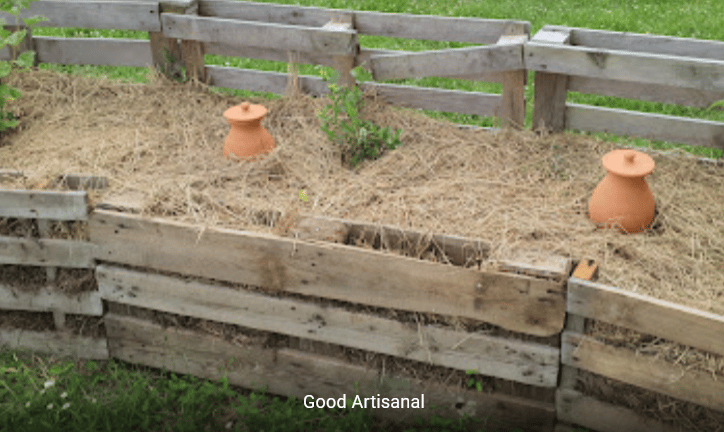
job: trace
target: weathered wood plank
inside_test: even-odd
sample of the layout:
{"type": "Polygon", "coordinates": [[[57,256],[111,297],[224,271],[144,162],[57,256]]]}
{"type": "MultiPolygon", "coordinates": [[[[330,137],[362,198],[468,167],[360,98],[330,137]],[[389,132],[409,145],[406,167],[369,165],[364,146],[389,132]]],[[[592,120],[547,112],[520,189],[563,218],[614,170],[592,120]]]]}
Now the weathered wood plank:
{"type": "Polygon", "coordinates": [[[620,109],[597,107],[575,104],[566,104],[566,129],[574,129],[583,131],[602,132],[658,140],[676,142],[711,148],[724,148],[724,123],[713,121],[694,119],[660,114],[644,113],[620,109]]]}
{"type": "MultiPolygon", "coordinates": [[[[29,9],[21,11],[20,19],[41,15],[49,19],[35,25],[43,27],[75,27],[101,29],[117,29],[151,31],[161,31],[158,2],[132,1],[73,1],[39,0],[31,3],[29,9]]],[[[0,13],[1,18],[14,25],[17,21],[13,15],[6,13],[0,13]]]]}
{"type": "Polygon", "coordinates": [[[30,190],[0,190],[0,217],[33,218],[60,220],[87,220],[86,191],[52,191],[30,190]]]}
{"type": "Polygon", "coordinates": [[[724,61],[657,54],[644,53],[577,46],[559,46],[531,41],[524,47],[526,68],[538,71],[616,80],[674,86],[709,91],[724,92],[724,61]]]}
{"type": "Polygon", "coordinates": [[[659,35],[639,34],[623,32],[546,25],[542,30],[558,30],[571,31],[571,45],[578,45],[587,47],[620,50],[669,55],[724,60],[724,42],[713,40],[705,40],[689,38],[683,38],[659,35]]]}
{"type": "MultiPolygon", "coordinates": [[[[262,48],[249,46],[214,43],[204,43],[205,50],[206,54],[247,58],[261,59],[266,60],[288,62],[289,58],[289,51],[281,49],[262,48]]],[[[322,53],[303,52],[299,51],[294,53],[294,62],[298,64],[304,64],[319,65],[333,67],[334,63],[333,56],[326,55],[322,53]]]]}
{"type": "Polygon", "coordinates": [[[35,311],[51,311],[56,310],[72,314],[78,314],[99,316],[103,314],[103,308],[99,291],[84,292],[76,295],[70,296],[63,292],[54,291],[48,288],[41,288],[36,292],[29,292],[15,289],[6,286],[0,285],[0,309],[35,311]]]}
{"type": "Polygon", "coordinates": [[[5,345],[12,349],[24,349],[66,357],[74,357],[88,359],[104,360],[109,358],[107,339],[98,339],[76,335],[65,332],[48,331],[42,332],[20,329],[0,329],[0,346],[5,345]]]}
{"type": "Polygon", "coordinates": [[[724,317],[677,304],[601,284],[574,278],[570,278],[568,285],[568,312],[649,334],[668,340],[724,356],[724,317]]]}
{"type": "MultiPolygon", "coordinates": [[[[92,38],[61,38],[37,36],[33,38],[38,61],[44,63],[87,65],[129,66],[142,67],[152,64],[149,41],[124,39],[92,38]]],[[[2,61],[10,58],[6,55],[0,55],[2,61]]],[[[7,54],[5,49],[2,54],[7,54]]]]}
{"type": "MultiPolygon", "coordinates": [[[[534,85],[534,97],[533,130],[546,130],[552,132],[560,132],[564,130],[566,119],[566,105],[567,91],[569,76],[560,74],[550,73],[543,71],[536,71],[534,85]]],[[[560,45],[566,45],[570,43],[570,31],[545,31],[541,30],[534,36],[533,41],[549,44],[560,45]]]]}
{"type": "Polygon", "coordinates": [[[502,257],[498,262],[498,269],[502,271],[515,273],[545,278],[558,281],[563,281],[568,278],[572,267],[572,260],[568,257],[557,255],[547,252],[536,250],[514,250],[502,257]]]}
{"type": "Polygon", "coordinates": [[[710,373],[694,369],[687,370],[682,367],[659,359],[642,357],[628,350],[611,346],[590,337],[564,330],[562,338],[561,363],[582,369],[674,398],[694,403],[720,411],[724,411],[724,400],[721,396],[724,392],[724,381],[718,381],[710,373]]]}
{"type": "Polygon", "coordinates": [[[510,330],[548,337],[562,330],[565,312],[564,288],[558,283],[518,275],[484,272],[409,258],[343,245],[327,243],[312,244],[265,234],[217,229],[207,229],[202,232],[192,225],[96,210],[90,220],[91,240],[98,245],[97,256],[99,260],[122,263],[298,293],[396,309],[462,316],[489,322],[510,330]]]}
{"type": "Polygon", "coordinates": [[[661,423],[656,420],[644,417],[628,409],[602,402],[573,390],[562,389],[557,392],[556,399],[556,404],[558,408],[558,420],[577,424],[599,432],[681,432],[681,429],[661,423]]]}
{"type": "Polygon", "coordinates": [[[91,243],[71,240],[51,239],[37,239],[0,236],[0,264],[25,265],[51,267],[90,268],[95,266],[93,257],[95,248],[91,243]]]}
{"type": "MultiPolygon", "coordinates": [[[[501,104],[497,115],[501,119],[503,127],[509,127],[521,129],[525,123],[526,108],[525,89],[527,78],[527,71],[523,69],[506,72],[502,81],[502,93],[501,104]]],[[[498,45],[509,45],[522,44],[528,41],[528,34],[523,35],[510,35],[502,36],[497,42],[498,45]]],[[[520,56],[523,63],[522,57],[523,53],[521,49],[520,56]]]]}
{"type": "MultiPolygon", "coordinates": [[[[360,34],[367,34],[403,38],[493,44],[503,35],[530,34],[530,23],[522,21],[450,17],[357,11],[353,11],[355,16],[355,27],[360,34]]],[[[200,0],[199,5],[199,15],[267,22],[275,22],[285,24],[321,27],[329,20],[332,13],[350,11],[297,6],[238,1],[210,0],[200,0]]]]}
{"type": "Polygon", "coordinates": [[[96,273],[101,294],[105,300],[142,307],[153,305],[154,309],[177,314],[236,324],[241,326],[340,345],[448,367],[464,371],[475,370],[484,375],[493,376],[527,384],[550,388],[556,386],[559,350],[548,346],[430,327],[412,327],[396,321],[295,300],[278,299],[258,294],[174,278],[101,265],[96,273]]]}
{"type": "Polygon", "coordinates": [[[389,55],[370,58],[369,62],[375,81],[381,81],[399,79],[431,77],[443,77],[453,75],[463,75],[524,69],[522,54],[523,44],[514,44],[512,45],[497,45],[478,47],[452,49],[395,55],[389,55]]]}
{"type": "MultiPolygon", "coordinates": [[[[341,86],[350,88],[356,86],[356,81],[351,72],[355,66],[356,56],[359,50],[359,43],[356,34],[352,42],[355,45],[353,54],[349,55],[333,56],[333,66],[337,74],[337,84],[341,86]]],[[[354,30],[354,14],[350,12],[334,12],[329,22],[325,24],[322,28],[332,30],[354,30]]]]}
{"type": "Polygon", "coordinates": [[[568,91],[590,94],[604,95],[632,99],[704,108],[708,108],[713,103],[724,99],[724,92],[716,92],[654,84],[646,84],[577,76],[569,76],[568,81],[568,91]]]}
{"type": "MultiPolygon", "coordinates": [[[[388,84],[364,83],[361,87],[365,89],[376,89],[380,98],[389,104],[411,108],[492,116],[500,103],[500,95],[454,90],[436,89],[388,84]]],[[[280,94],[284,94],[289,78],[287,73],[261,71],[218,66],[207,66],[207,70],[211,78],[211,84],[218,87],[222,87],[280,94]]],[[[305,93],[317,96],[329,94],[327,83],[321,78],[309,76],[298,76],[300,89],[305,93]]]]}
{"type": "Polygon", "coordinates": [[[418,397],[424,393],[426,406],[438,406],[438,409],[393,410],[373,409],[373,415],[398,420],[410,420],[414,416],[439,415],[457,419],[463,411],[480,418],[492,417],[504,424],[505,429],[496,426],[496,422],[491,422],[491,431],[508,431],[510,427],[537,425],[529,431],[543,431],[546,424],[552,422],[554,410],[550,405],[508,396],[482,393],[437,385],[430,385],[421,381],[382,375],[378,371],[317,355],[289,349],[272,350],[250,345],[244,346],[233,345],[218,338],[181,329],[166,328],[135,318],[109,314],[105,318],[112,356],[123,360],[215,380],[226,374],[230,383],[248,388],[267,386],[270,393],[302,398],[308,395],[339,398],[344,395],[351,400],[357,393],[363,398],[379,394],[383,397],[418,397]]]}
{"type": "Polygon", "coordinates": [[[243,39],[245,45],[263,48],[276,48],[282,47],[290,51],[320,52],[330,55],[355,55],[355,31],[351,30],[329,29],[235,20],[162,13],[161,17],[164,35],[170,38],[180,38],[206,42],[233,44],[243,39]]]}
{"type": "Polygon", "coordinates": [[[396,106],[445,112],[452,112],[485,116],[494,116],[501,103],[501,95],[456,90],[438,89],[379,83],[364,83],[361,87],[365,89],[373,89],[377,91],[378,97],[387,103],[396,106]]]}

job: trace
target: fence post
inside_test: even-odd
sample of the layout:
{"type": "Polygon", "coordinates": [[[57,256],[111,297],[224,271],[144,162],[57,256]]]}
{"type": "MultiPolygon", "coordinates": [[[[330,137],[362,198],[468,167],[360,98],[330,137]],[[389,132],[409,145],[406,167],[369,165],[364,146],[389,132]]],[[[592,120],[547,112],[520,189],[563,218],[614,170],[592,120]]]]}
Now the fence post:
{"type": "MultiPolygon", "coordinates": [[[[359,51],[359,46],[356,36],[353,41],[355,45],[355,52],[353,55],[335,56],[333,58],[334,67],[339,76],[337,84],[341,86],[352,87],[356,85],[356,81],[351,72],[356,62],[356,58],[359,51]]],[[[323,26],[324,29],[341,30],[354,30],[354,13],[350,12],[334,12],[329,22],[323,26]]]]}
{"type": "MultiPolygon", "coordinates": [[[[522,69],[505,72],[503,75],[502,86],[503,86],[501,106],[498,113],[504,127],[510,127],[518,129],[522,129],[525,123],[526,108],[525,91],[525,87],[527,83],[527,70],[522,69]]],[[[528,34],[521,34],[519,35],[505,35],[500,37],[496,44],[500,45],[521,44],[526,42],[530,39],[528,34]]]]}
{"type": "MultiPolygon", "coordinates": [[[[534,85],[534,97],[533,130],[539,130],[544,128],[551,132],[562,132],[565,128],[565,118],[568,77],[567,75],[536,71],[534,85]]],[[[533,37],[532,42],[566,45],[570,43],[571,30],[541,30],[533,37]]]]}
{"type": "MultiPolygon", "coordinates": [[[[203,43],[191,40],[178,40],[174,38],[166,38],[162,32],[149,32],[154,67],[170,79],[192,79],[202,82],[209,82],[205,72],[203,43]]],[[[160,13],[194,14],[198,13],[198,0],[163,0],[160,4],[160,13]]]]}

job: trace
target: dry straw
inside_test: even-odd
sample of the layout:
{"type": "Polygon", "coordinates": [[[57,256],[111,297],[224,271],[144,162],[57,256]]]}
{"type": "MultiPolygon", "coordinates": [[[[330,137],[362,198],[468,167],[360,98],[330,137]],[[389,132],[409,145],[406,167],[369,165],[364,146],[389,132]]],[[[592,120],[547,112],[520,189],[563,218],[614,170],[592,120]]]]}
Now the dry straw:
{"type": "MultiPolygon", "coordinates": [[[[412,228],[421,231],[482,238],[492,245],[490,263],[516,249],[535,249],[577,258],[592,258],[600,263],[602,283],[724,315],[724,169],[675,154],[652,154],[658,166],[648,181],[658,203],[654,229],[639,235],[623,235],[614,230],[597,230],[586,217],[588,197],[605,174],[600,158],[615,145],[585,136],[566,134],[539,136],[529,132],[460,130],[456,125],[439,122],[411,110],[390,108],[368,93],[363,117],[384,126],[403,129],[403,146],[352,171],[342,167],[339,151],[328,143],[315,114],[327,101],[302,95],[294,82],[286,97],[272,100],[250,99],[269,108],[263,124],[275,139],[276,149],[262,160],[241,163],[222,158],[223,141],[230,128],[221,114],[242,99],[210,92],[201,85],[177,84],[153,75],[150,84],[138,85],[39,71],[12,76],[7,84],[18,86],[25,96],[11,105],[21,117],[21,131],[3,138],[0,148],[0,167],[20,170],[30,174],[26,180],[7,180],[4,184],[33,188],[69,172],[106,176],[111,183],[104,196],[133,192],[143,196],[145,214],[191,222],[199,225],[268,231],[268,227],[258,225],[260,211],[301,212],[412,228]],[[310,200],[302,202],[298,195],[305,189],[310,200]]],[[[721,358],[691,356],[691,363],[724,376],[721,358]]],[[[671,344],[658,351],[671,352],[671,344]]]]}

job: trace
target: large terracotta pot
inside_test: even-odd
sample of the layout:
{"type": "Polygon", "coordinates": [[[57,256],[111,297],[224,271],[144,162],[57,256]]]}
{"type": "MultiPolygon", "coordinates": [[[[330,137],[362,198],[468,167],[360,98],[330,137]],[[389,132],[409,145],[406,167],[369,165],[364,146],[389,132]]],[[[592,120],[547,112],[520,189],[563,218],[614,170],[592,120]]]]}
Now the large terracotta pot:
{"type": "Polygon", "coordinates": [[[262,105],[254,105],[244,102],[241,105],[230,108],[224,112],[224,116],[231,126],[231,130],[225,141],[225,144],[223,152],[224,156],[228,157],[233,155],[240,159],[247,159],[254,156],[269,153],[274,149],[274,145],[273,138],[266,129],[262,127],[261,120],[268,110],[262,105]]]}
{"type": "Polygon", "coordinates": [[[655,200],[644,178],[653,171],[655,164],[652,158],[645,154],[634,150],[615,150],[604,155],[602,162],[608,174],[594,190],[589,203],[589,218],[601,227],[617,226],[626,233],[638,233],[649,227],[655,215],[655,200]]]}

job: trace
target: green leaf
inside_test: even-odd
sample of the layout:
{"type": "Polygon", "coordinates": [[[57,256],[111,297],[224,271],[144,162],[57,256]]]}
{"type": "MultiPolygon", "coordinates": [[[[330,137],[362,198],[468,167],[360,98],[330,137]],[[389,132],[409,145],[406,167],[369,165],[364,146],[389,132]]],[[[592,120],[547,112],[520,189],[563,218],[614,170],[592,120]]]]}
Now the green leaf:
{"type": "Polygon", "coordinates": [[[34,63],[35,57],[35,51],[26,51],[22,53],[18,56],[18,58],[13,62],[17,65],[22,68],[32,67],[34,63]]]}
{"type": "Polygon", "coordinates": [[[39,16],[28,17],[30,18],[25,18],[24,21],[26,26],[30,27],[40,22],[49,20],[46,17],[38,15],[39,16]]]}
{"type": "Polygon", "coordinates": [[[4,77],[8,75],[11,71],[11,64],[5,61],[1,61],[3,62],[0,62],[0,77],[4,77]]]}
{"type": "Polygon", "coordinates": [[[17,31],[16,31],[6,38],[5,41],[8,45],[16,46],[20,44],[26,36],[27,35],[27,31],[26,29],[22,29],[17,31]]]}

